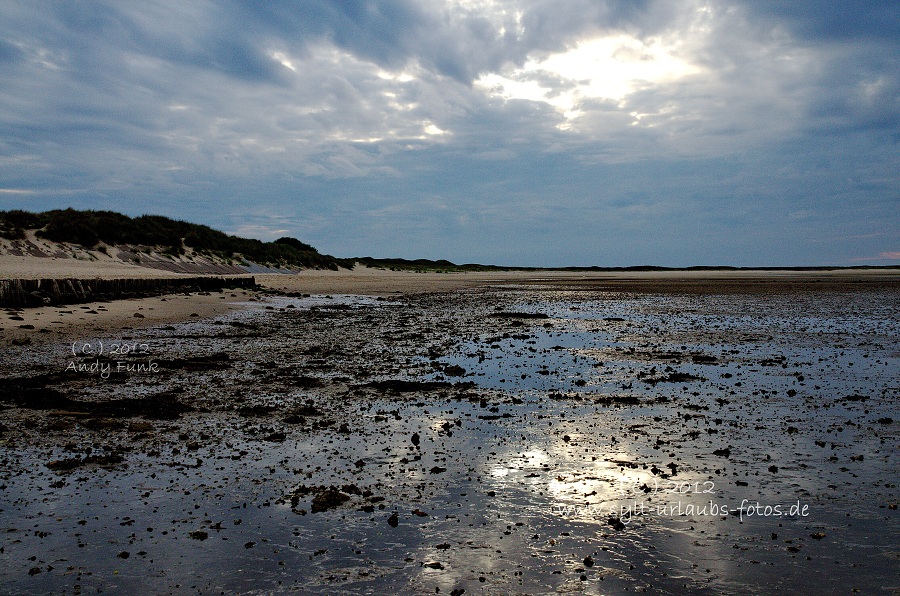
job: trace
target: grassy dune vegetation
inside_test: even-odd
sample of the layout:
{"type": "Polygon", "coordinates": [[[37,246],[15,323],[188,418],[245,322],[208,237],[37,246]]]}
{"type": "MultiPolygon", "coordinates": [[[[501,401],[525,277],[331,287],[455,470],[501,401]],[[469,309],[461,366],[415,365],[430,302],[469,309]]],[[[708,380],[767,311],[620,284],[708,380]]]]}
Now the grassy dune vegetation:
{"type": "Polygon", "coordinates": [[[168,254],[181,255],[188,247],[199,253],[229,259],[242,258],[263,265],[325,269],[352,268],[352,262],[319,253],[314,247],[294,238],[284,237],[271,242],[235,237],[203,225],[189,223],[155,215],[145,215],[133,218],[116,212],[66,209],[34,213],[18,210],[0,212],[0,237],[15,240],[25,239],[27,230],[34,230],[37,236],[51,241],[72,243],[90,249],[102,244],[159,247],[168,254]]]}

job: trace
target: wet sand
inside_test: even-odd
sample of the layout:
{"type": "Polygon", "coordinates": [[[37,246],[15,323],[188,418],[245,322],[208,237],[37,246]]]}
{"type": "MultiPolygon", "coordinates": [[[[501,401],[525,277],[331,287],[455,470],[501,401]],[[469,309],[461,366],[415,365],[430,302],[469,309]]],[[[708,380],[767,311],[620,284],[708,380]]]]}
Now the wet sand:
{"type": "Polygon", "coordinates": [[[875,284],[900,282],[900,269],[885,269],[813,271],[671,271],[645,272],[511,271],[456,273],[394,271],[362,267],[358,267],[351,271],[306,271],[293,275],[256,275],[257,282],[267,288],[288,292],[305,292],[315,294],[337,293],[363,295],[384,295],[450,291],[478,287],[516,284],[568,286],[573,288],[614,289],[625,291],[673,292],[697,292],[748,291],[752,292],[791,289],[818,289],[842,286],[846,284],[875,284]]]}
{"type": "Polygon", "coordinates": [[[258,293],[244,290],[226,290],[221,292],[186,293],[144,298],[115,300],[32,308],[9,308],[0,310],[0,346],[21,345],[36,345],[51,342],[57,342],[97,335],[113,336],[149,327],[207,318],[233,311],[247,308],[246,302],[251,299],[257,300],[258,293]]]}
{"type": "Polygon", "coordinates": [[[900,584],[897,477],[900,358],[900,290],[892,280],[790,278],[718,281],[677,278],[648,289],[646,279],[581,281],[572,278],[445,281],[440,274],[404,274],[404,288],[374,285],[344,297],[344,279],[281,289],[312,297],[206,296],[215,304],[239,300],[225,312],[125,329],[72,327],[82,341],[6,347],[0,362],[0,530],[0,581],[10,593],[168,592],[435,593],[718,593],[805,592],[813,575],[842,592],[891,593],[900,584]]]}

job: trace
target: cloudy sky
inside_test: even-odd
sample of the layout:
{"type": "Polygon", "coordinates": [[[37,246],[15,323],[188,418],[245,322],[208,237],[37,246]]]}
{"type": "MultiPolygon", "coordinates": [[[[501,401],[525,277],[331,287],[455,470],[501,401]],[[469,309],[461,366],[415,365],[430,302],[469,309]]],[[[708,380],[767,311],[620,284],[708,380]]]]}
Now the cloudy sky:
{"type": "Polygon", "coordinates": [[[84,208],[167,215],[265,241],[290,234],[334,255],[422,258],[515,265],[815,265],[900,264],[900,7],[896,0],[721,0],[532,0],[82,1],[0,0],[0,209],[84,208]]]}

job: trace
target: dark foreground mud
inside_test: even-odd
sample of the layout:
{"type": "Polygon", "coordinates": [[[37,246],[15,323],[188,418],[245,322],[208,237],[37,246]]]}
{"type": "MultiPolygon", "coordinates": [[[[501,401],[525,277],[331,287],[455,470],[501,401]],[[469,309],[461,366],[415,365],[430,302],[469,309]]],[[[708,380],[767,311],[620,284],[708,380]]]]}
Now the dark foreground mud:
{"type": "Polygon", "coordinates": [[[808,593],[812,578],[829,593],[892,593],[900,589],[900,553],[898,432],[900,428],[900,292],[878,286],[728,293],[627,293],[584,287],[532,286],[378,300],[347,297],[280,298],[242,313],[116,337],[86,337],[68,346],[16,347],[3,355],[0,403],[0,579],[4,593],[434,593],[808,593]]]}

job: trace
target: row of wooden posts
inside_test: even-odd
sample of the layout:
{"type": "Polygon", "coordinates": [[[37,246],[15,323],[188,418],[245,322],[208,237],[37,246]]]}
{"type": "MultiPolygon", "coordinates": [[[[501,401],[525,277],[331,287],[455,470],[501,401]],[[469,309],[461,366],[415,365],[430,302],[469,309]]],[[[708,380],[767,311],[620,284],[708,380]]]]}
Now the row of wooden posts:
{"type": "Polygon", "coordinates": [[[198,291],[214,291],[230,288],[253,288],[257,285],[253,276],[230,277],[205,276],[203,277],[95,279],[62,278],[56,279],[0,279],[0,307],[13,308],[82,303],[97,300],[104,300],[161,295],[171,293],[198,291]]]}

